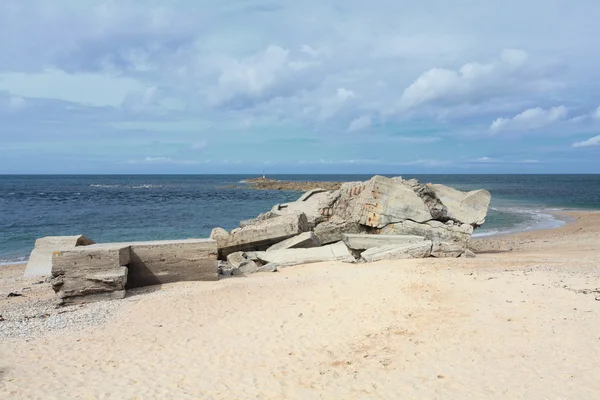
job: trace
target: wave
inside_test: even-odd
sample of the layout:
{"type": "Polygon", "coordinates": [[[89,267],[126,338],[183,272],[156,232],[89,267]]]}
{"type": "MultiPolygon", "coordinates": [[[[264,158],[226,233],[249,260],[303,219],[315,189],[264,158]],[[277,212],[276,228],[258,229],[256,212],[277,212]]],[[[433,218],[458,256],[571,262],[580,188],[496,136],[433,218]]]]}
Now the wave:
{"type": "Polygon", "coordinates": [[[512,207],[490,207],[490,209],[498,213],[518,216],[526,219],[515,223],[504,226],[495,227],[490,229],[482,228],[473,233],[472,237],[485,237],[511,234],[535,230],[554,229],[565,225],[567,221],[557,218],[551,213],[565,210],[561,208],[543,208],[539,209],[512,207]]]}
{"type": "Polygon", "coordinates": [[[90,187],[99,188],[116,188],[137,189],[147,189],[160,188],[164,187],[163,185],[151,184],[130,185],[110,184],[90,184],[90,187]]]}
{"type": "Polygon", "coordinates": [[[0,258],[0,266],[5,266],[19,264],[25,263],[27,262],[29,257],[27,256],[21,256],[23,257],[18,257],[3,259],[5,258],[0,258]]]}

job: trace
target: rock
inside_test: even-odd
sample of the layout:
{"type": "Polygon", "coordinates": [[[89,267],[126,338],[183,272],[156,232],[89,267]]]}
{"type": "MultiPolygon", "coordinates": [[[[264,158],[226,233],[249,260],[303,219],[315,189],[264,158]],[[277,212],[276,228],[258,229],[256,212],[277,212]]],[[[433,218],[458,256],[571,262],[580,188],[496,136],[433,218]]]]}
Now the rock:
{"type": "Polygon", "coordinates": [[[429,240],[417,242],[398,245],[389,245],[367,249],[361,255],[362,259],[367,262],[372,262],[382,260],[392,260],[418,258],[425,258],[430,256],[433,242],[429,240]]]}
{"type": "Polygon", "coordinates": [[[72,249],[55,252],[52,259],[52,287],[58,296],[62,304],[74,304],[119,298],[124,298],[127,281],[128,269],[126,265],[130,263],[130,246],[120,244],[96,245],[83,246],[72,249]]]}
{"type": "Polygon", "coordinates": [[[290,249],[265,252],[258,252],[257,256],[263,263],[274,263],[280,266],[287,266],[327,261],[340,261],[352,256],[345,244],[339,241],[338,243],[320,247],[305,249],[290,249]]]}
{"type": "Polygon", "coordinates": [[[468,224],[475,227],[484,224],[491,198],[491,194],[486,190],[479,190],[471,191],[466,193],[453,188],[438,184],[429,185],[437,197],[444,206],[446,210],[445,218],[454,220],[464,224],[468,224]]]}
{"type": "Polygon", "coordinates": [[[301,213],[285,215],[261,221],[253,225],[245,226],[234,233],[225,236],[220,233],[215,234],[213,238],[217,241],[219,253],[221,259],[232,253],[241,251],[252,250],[265,250],[272,245],[286,239],[304,232],[308,230],[308,224],[306,215],[301,213]]]}
{"type": "Polygon", "coordinates": [[[430,221],[424,224],[416,223],[412,221],[405,221],[401,223],[393,224],[387,226],[381,230],[381,234],[412,235],[423,236],[426,240],[430,240],[434,243],[432,251],[432,255],[439,258],[444,257],[459,257],[466,249],[473,230],[472,226],[466,224],[450,226],[438,221],[430,221]]]}
{"type": "Polygon", "coordinates": [[[172,240],[125,243],[131,248],[131,260],[128,266],[129,270],[127,288],[131,288],[185,281],[207,281],[218,280],[217,245],[216,241],[209,239],[188,239],[186,240],[172,240]]]}
{"type": "Polygon", "coordinates": [[[210,238],[214,240],[216,240],[220,238],[225,238],[229,237],[229,232],[223,228],[217,227],[218,228],[213,228],[213,230],[211,232],[210,238]]]}
{"type": "Polygon", "coordinates": [[[240,227],[243,228],[247,226],[256,224],[257,223],[268,219],[275,218],[282,215],[282,214],[273,211],[269,211],[261,214],[257,217],[252,219],[246,220],[240,222],[240,227]]]}
{"type": "Polygon", "coordinates": [[[310,230],[322,222],[326,221],[329,216],[329,211],[333,203],[337,198],[340,192],[329,192],[322,189],[317,189],[306,193],[297,201],[289,203],[281,204],[274,206],[271,212],[283,215],[289,214],[302,213],[306,215],[309,227],[310,230]]]}
{"type": "Polygon", "coordinates": [[[466,250],[466,244],[461,242],[434,242],[432,247],[431,256],[437,258],[456,258],[461,256],[466,250]]]}
{"type": "Polygon", "coordinates": [[[236,253],[232,253],[227,256],[227,261],[231,266],[231,267],[235,269],[240,267],[244,262],[248,261],[248,259],[245,253],[243,252],[234,252],[236,253]]]}
{"type": "Polygon", "coordinates": [[[52,254],[57,251],[71,249],[80,246],[84,246],[94,244],[95,242],[82,235],[74,236],[53,236],[41,238],[36,240],[34,248],[29,258],[24,274],[25,278],[44,276],[50,276],[52,268],[52,254]]]}
{"type": "Polygon", "coordinates": [[[292,248],[308,248],[317,247],[321,244],[319,240],[316,235],[312,232],[305,232],[298,235],[285,240],[281,242],[274,244],[265,251],[271,251],[287,249],[292,248]]]}
{"type": "Polygon", "coordinates": [[[275,263],[268,263],[258,268],[255,272],[277,272],[278,270],[278,265],[275,263]]]}
{"type": "Polygon", "coordinates": [[[224,276],[231,276],[234,269],[227,261],[218,261],[218,274],[224,276]]]}
{"type": "Polygon", "coordinates": [[[320,224],[314,229],[314,233],[321,245],[325,245],[341,241],[344,233],[353,233],[357,234],[365,231],[358,222],[341,220],[336,217],[328,221],[320,224]]]}
{"type": "Polygon", "coordinates": [[[357,222],[365,226],[376,228],[382,228],[389,224],[410,220],[418,222],[425,222],[432,219],[431,213],[425,204],[409,185],[398,179],[388,178],[381,176],[375,176],[366,182],[355,182],[343,184],[340,190],[340,198],[333,207],[333,215],[344,220],[357,222]]]}
{"type": "Polygon", "coordinates": [[[476,258],[476,254],[472,251],[468,249],[464,250],[466,251],[459,257],[466,258],[476,258]]]}
{"type": "Polygon", "coordinates": [[[316,194],[327,192],[328,192],[328,189],[316,188],[317,189],[313,189],[306,192],[296,201],[298,202],[302,202],[306,201],[311,197],[316,194]]]}
{"type": "Polygon", "coordinates": [[[438,221],[429,221],[423,224],[412,221],[406,221],[389,225],[380,230],[380,233],[384,235],[413,235],[426,237],[424,239],[441,242],[443,241],[450,242],[460,242],[466,244],[469,240],[473,230],[472,226],[466,224],[449,226],[438,221]]]}
{"type": "Polygon", "coordinates": [[[363,234],[343,234],[343,240],[347,247],[352,250],[364,250],[375,247],[379,247],[387,245],[397,245],[422,241],[426,239],[422,236],[406,235],[385,235],[363,234]]]}
{"type": "Polygon", "coordinates": [[[250,274],[256,272],[260,267],[260,265],[254,261],[250,260],[246,260],[246,261],[242,263],[239,267],[234,269],[232,272],[234,276],[238,276],[250,274]]]}

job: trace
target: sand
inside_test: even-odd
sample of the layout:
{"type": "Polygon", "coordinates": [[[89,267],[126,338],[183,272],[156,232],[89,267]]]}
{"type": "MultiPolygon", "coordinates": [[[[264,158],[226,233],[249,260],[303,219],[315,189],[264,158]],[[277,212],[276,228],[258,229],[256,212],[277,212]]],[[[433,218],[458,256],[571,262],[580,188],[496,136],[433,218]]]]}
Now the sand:
{"type": "MultiPolygon", "coordinates": [[[[370,264],[325,263],[287,268],[277,272],[211,282],[171,284],[136,292],[124,300],[110,302],[101,321],[37,333],[33,327],[28,337],[0,337],[0,398],[23,399],[443,399],[600,399],[600,213],[569,213],[576,222],[556,229],[474,241],[479,257],[472,259],[437,259],[386,261],[370,264]]],[[[0,315],[33,300],[49,301],[46,283],[29,290],[30,299],[0,297],[0,315]]],[[[11,281],[8,272],[0,274],[0,292],[24,282],[11,281]]],[[[92,305],[71,312],[81,314],[92,305]]]]}

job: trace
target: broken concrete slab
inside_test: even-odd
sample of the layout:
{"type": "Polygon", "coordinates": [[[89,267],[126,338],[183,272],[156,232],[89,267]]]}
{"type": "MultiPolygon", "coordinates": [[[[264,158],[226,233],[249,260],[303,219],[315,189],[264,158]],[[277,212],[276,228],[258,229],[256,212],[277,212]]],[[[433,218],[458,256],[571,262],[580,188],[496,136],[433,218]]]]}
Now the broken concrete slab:
{"type": "Polygon", "coordinates": [[[66,250],[80,246],[93,245],[95,242],[82,235],[77,235],[73,236],[52,236],[41,238],[36,240],[34,248],[30,255],[24,274],[24,278],[50,276],[52,272],[52,254],[57,251],[66,250]]]}
{"type": "Polygon", "coordinates": [[[452,242],[467,243],[470,239],[473,227],[466,224],[450,226],[438,221],[429,221],[426,223],[417,223],[413,221],[405,221],[403,222],[389,225],[380,230],[381,235],[413,235],[426,237],[424,239],[440,242],[452,242]]]}
{"type": "Polygon", "coordinates": [[[320,224],[313,230],[321,245],[325,245],[341,241],[344,233],[354,233],[356,234],[364,232],[365,229],[358,222],[352,221],[345,221],[335,217],[328,221],[320,224]]]}
{"type": "Polygon", "coordinates": [[[239,267],[232,270],[232,275],[237,276],[241,276],[257,272],[261,265],[254,261],[250,260],[246,260],[245,262],[241,263],[239,267]]]}
{"type": "Polygon", "coordinates": [[[319,224],[327,220],[330,215],[329,212],[333,203],[337,198],[340,192],[331,192],[318,190],[316,191],[310,191],[304,194],[298,201],[277,205],[272,208],[271,212],[283,215],[297,213],[302,213],[306,215],[309,227],[309,229],[312,229],[319,224]]]}
{"type": "Polygon", "coordinates": [[[354,221],[366,226],[376,228],[382,228],[388,224],[401,222],[405,220],[410,220],[418,222],[424,222],[433,219],[426,205],[410,186],[405,184],[403,180],[379,176],[375,176],[366,182],[352,182],[343,184],[340,190],[340,198],[333,207],[333,215],[347,221],[354,221]]]}
{"type": "Polygon", "coordinates": [[[373,262],[383,260],[393,260],[419,258],[425,258],[430,256],[433,242],[429,240],[397,245],[389,245],[367,249],[360,255],[365,262],[373,262]]]}
{"type": "Polygon", "coordinates": [[[317,247],[321,245],[321,244],[317,236],[312,232],[305,232],[298,235],[285,240],[281,242],[274,244],[265,251],[271,251],[287,249],[294,248],[308,248],[317,247]]]}
{"type": "Polygon", "coordinates": [[[478,190],[467,192],[466,193],[444,185],[436,184],[428,185],[433,191],[445,208],[446,213],[445,218],[474,226],[474,227],[482,225],[485,221],[491,199],[491,194],[486,190],[478,190]]]}
{"type": "Polygon", "coordinates": [[[235,253],[228,254],[226,258],[228,263],[235,269],[235,268],[239,268],[241,264],[249,260],[244,252],[235,252],[235,253]]]}
{"type": "Polygon", "coordinates": [[[52,260],[52,274],[51,283],[62,304],[74,304],[118,298],[124,297],[128,276],[128,270],[127,266],[130,262],[130,249],[128,245],[116,244],[95,244],[54,252],[52,260]]]}
{"type": "Polygon", "coordinates": [[[434,242],[432,249],[431,256],[437,258],[456,258],[461,256],[467,249],[465,243],[457,242],[434,242]]]}
{"type": "Polygon", "coordinates": [[[131,247],[131,260],[128,266],[129,270],[127,288],[131,288],[185,281],[209,281],[218,280],[217,245],[216,241],[209,239],[187,239],[185,240],[170,240],[126,243],[131,247]]]}
{"type": "Polygon", "coordinates": [[[340,261],[352,256],[346,245],[342,242],[320,247],[305,249],[290,249],[267,252],[258,252],[257,256],[263,263],[274,263],[280,266],[287,266],[327,261],[340,261]]]}
{"type": "Polygon", "coordinates": [[[269,211],[261,214],[255,218],[241,221],[240,223],[240,227],[243,228],[250,225],[253,225],[261,221],[278,217],[282,215],[283,214],[279,213],[273,211],[269,211]]]}
{"type": "Polygon", "coordinates": [[[238,229],[233,233],[226,236],[218,232],[214,235],[212,235],[217,242],[220,258],[222,259],[235,252],[250,250],[265,250],[272,245],[281,241],[309,230],[306,215],[302,213],[291,214],[269,219],[238,229]]]}
{"type": "Polygon", "coordinates": [[[364,250],[375,247],[379,247],[389,245],[397,245],[422,241],[426,239],[422,236],[410,235],[385,235],[363,234],[345,234],[342,235],[343,241],[350,250],[364,250]]]}
{"type": "Polygon", "coordinates": [[[302,202],[306,201],[314,195],[317,194],[327,192],[329,191],[327,189],[317,188],[315,189],[313,189],[306,192],[296,201],[298,202],[302,202]]]}

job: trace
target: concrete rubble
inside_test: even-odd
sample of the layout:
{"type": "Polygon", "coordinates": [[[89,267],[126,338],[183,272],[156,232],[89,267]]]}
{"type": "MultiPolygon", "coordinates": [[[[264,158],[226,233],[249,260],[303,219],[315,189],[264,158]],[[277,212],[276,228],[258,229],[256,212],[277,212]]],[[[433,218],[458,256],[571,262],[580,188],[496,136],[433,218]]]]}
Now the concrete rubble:
{"type": "Polygon", "coordinates": [[[422,184],[415,180],[375,176],[368,181],[342,183],[337,190],[313,189],[305,193],[295,202],[275,205],[272,209],[252,219],[242,221],[239,227],[230,231],[214,227],[209,239],[195,239],[168,241],[97,244],[82,236],[38,239],[30,261],[30,265],[41,265],[52,273],[52,284],[61,301],[66,304],[124,297],[127,288],[182,281],[215,280],[220,276],[242,276],[259,272],[274,272],[283,267],[324,261],[369,262],[412,258],[443,257],[475,257],[467,247],[474,230],[485,222],[491,198],[487,190],[464,192],[440,184],[422,184]]]}
{"type": "Polygon", "coordinates": [[[473,230],[484,223],[491,198],[489,191],[483,190],[464,192],[440,184],[423,184],[414,179],[405,180],[400,177],[389,178],[375,175],[370,181],[342,183],[338,190],[313,189],[303,194],[297,201],[278,205],[254,219],[243,221],[238,228],[225,234],[219,230],[211,236],[217,238],[219,233],[224,236],[219,243],[219,251],[227,254],[229,243],[224,238],[228,235],[238,235],[254,226],[259,230],[267,221],[275,221],[286,216],[305,215],[308,228],[302,233],[277,241],[265,250],[264,245],[260,240],[247,239],[243,249],[245,256],[256,264],[277,263],[280,267],[312,262],[336,260],[367,262],[386,259],[441,257],[471,257],[475,255],[466,249],[473,230]],[[336,255],[331,254],[332,247],[337,251],[336,255]]]}
{"type": "Polygon", "coordinates": [[[34,248],[30,256],[23,276],[27,278],[34,277],[45,277],[51,275],[52,265],[52,254],[57,251],[71,249],[80,246],[84,246],[96,243],[81,234],[76,236],[54,236],[41,238],[36,240],[34,248]]]}
{"type": "Polygon", "coordinates": [[[55,252],[52,257],[52,272],[51,283],[62,304],[73,304],[120,298],[125,297],[126,289],[182,281],[209,281],[218,279],[217,243],[209,239],[190,239],[184,240],[96,244],[55,252]]]}

